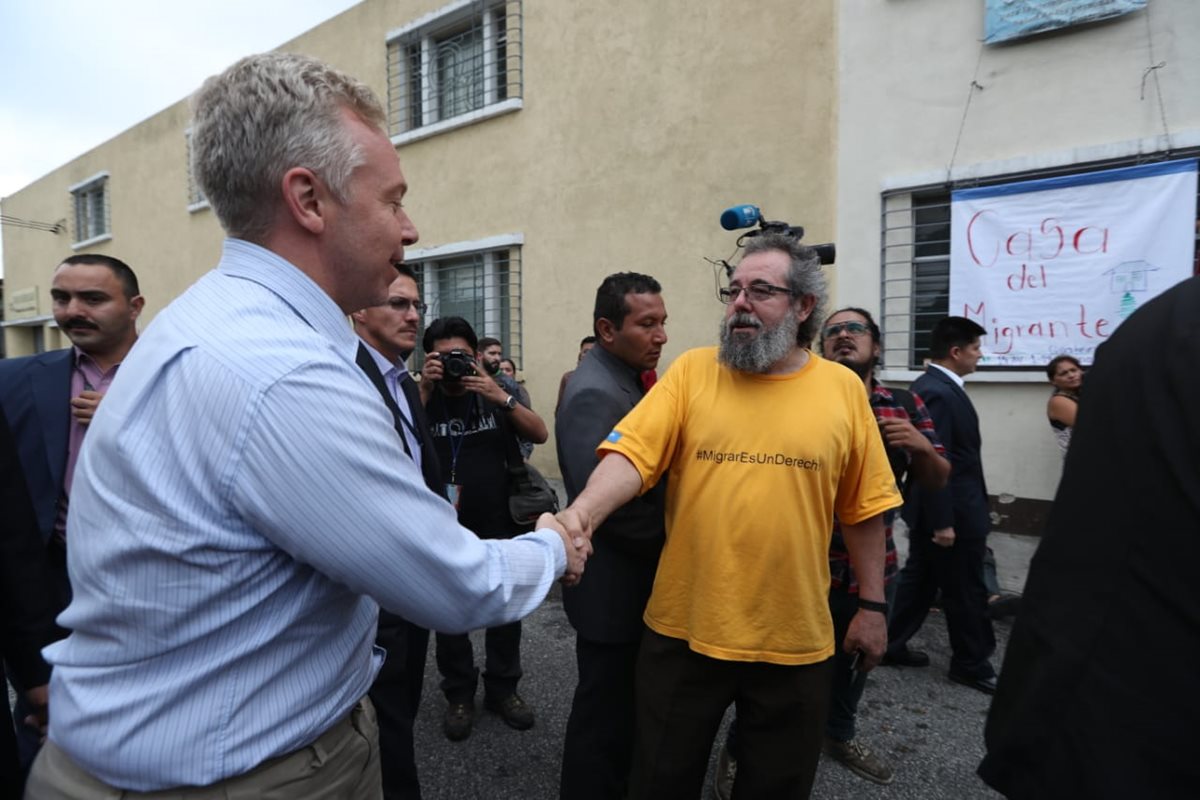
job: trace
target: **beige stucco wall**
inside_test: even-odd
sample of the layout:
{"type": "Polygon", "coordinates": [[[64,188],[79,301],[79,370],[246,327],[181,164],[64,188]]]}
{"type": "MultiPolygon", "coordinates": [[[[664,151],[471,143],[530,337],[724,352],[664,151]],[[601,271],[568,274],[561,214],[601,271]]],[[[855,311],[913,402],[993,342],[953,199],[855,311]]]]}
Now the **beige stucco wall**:
{"type": "MultiPolygon", "coordinates": [[[[840,0],[837,238],[839,249],[837,300],[877,310],[880,302],[880,196],[883,189],[943,182],[955,148],[971,81],[977,82],[954,161],[954,178],[960,179],[1158,151],[1168,147],[1153,79],[1141,90],[1152,40],[1154,62],[1166,62],[1158,74],[1173,147],[1200,145],[1200,50],[1194,46],[1200,32],[1200,4],[1190,0],[1154,0],[1146,10],[1107,22],[1001,46],[982,46],[984,3],[941,0],[840,0]]],[[[980,413],[989,492],[1050,500],[1062,469],[1044,414],[1048,388],[1041,375],[1028,375],[1029,383],[968,381],[968,390],[980,413]]]]}
{"type": "MultiPolygon", "coordinates": [[[[834,230],[835,0],[769,0],[750,14],[734,5],[613,0],[605,4],[524,3],[524,107],[520,111],[401,146],[398,151],[412,190],[406,204],[421,233],[422,248],[510,233],[522,233],[524,375],[537,410],[550,421],[560,374],[574,365],[578,339],[590,332],[595,286],[611,271],[632,270],[650,273],[663,282],[671,338],[662,367],[686,348],[714,342],[721,307],[715,300],[713,270],[702,258],[727,258],[734,250],[734,237],[718,228],[720,210],[737,203],[758,203],[774,218],[805,225],[813,242],[831,240],[834,230]]],[[[70,216],[69,185],[102,170],[110,171],[113,239],[93,249],[127,259],[142,279],[148,318],[216,262],[221,238],[212,211],[186,212],[185,102],[180,102],[4,200],[6,214],[53,221],[70,216]]],[[[358,76],[386,98],[386,34],[442,6],[438,0],[368,0],[280,48],[312,54],[358,76]]],[[[4,228],[7,286],[48,286],[49,270],[70,251],[71,237],[4,228]]],[[[539,448],[535,462],[556,474],[552,446],[539,448]]]]}

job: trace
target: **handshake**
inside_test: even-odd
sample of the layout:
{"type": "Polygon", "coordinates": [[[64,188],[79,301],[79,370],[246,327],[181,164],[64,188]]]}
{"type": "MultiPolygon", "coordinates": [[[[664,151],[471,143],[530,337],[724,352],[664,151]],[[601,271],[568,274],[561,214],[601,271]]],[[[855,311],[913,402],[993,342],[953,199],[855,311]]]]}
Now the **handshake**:
{"type": "Polygon", "coordinates": [[[592,528],[591,517],[572,505],[556,514],[542,513],[537,522],[536,529],[552,529],[558,532],[563,539],[567,558],[567,566],[561,582],[567,586],[575,586],[580,582],[586,561],[593,551],[591,540],[592,528]]]}

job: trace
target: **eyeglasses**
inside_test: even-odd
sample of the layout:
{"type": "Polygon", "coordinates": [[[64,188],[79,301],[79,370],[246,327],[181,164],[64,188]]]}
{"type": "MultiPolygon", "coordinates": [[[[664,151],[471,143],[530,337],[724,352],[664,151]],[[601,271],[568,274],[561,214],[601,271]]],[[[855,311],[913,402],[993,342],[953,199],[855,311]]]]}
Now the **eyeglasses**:
{"type": "Polygon", "coordinates": [[[839,335],[844,331],[853,336],[862,336],[867,334],[870,330],[865,324],[851,321],[829,325],[823,331],[822,338],[831,338],[839,335]]]}
{"type": "Polygon", "coordinates": [[[734,302],[740,293],[744,292],[751,303],[767,301],[777,294],[795,295],[793,291],[786,288],[764,283],[754,283],[747,286],[741,286],[735,285],[719,288],[717,292],[719,300],[726,305],[734,302]]]}
{"type": "Polygon", "coordinates": [[[411,308],[415,309],[419,314],[423,314],[428,308],[427,304],[420,301],[411,301],[405,298],[390,298],[385,304],[397,312],[405,313],[411,308]]]}

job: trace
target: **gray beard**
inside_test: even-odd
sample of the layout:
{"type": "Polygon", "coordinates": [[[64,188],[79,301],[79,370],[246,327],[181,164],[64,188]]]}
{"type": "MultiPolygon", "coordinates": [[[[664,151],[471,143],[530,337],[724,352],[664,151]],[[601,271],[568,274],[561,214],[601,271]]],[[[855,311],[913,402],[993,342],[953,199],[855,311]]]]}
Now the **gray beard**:
{"type": "Polygon", "coordinates": [[[718,356],[720,361],[735,370],[749,373],[764,374],[775,364],[788,356],[796,345],[799,322],[792,313],[773,328],[765,328],[750,315],[738,314],[727,320],[723,320],[720,327],[720,346],[718,356]],[[730,331],[733,325],[759,324],[759,334],[751,338],[736,336],[730,331]]]}

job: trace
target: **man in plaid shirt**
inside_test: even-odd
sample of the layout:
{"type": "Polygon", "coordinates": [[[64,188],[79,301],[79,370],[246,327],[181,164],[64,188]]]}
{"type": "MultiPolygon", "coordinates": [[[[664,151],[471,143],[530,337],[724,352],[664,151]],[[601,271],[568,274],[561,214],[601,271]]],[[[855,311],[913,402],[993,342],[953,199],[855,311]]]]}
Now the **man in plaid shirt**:
{"type": "MultiPolygon", "coordinates": [[[[822,329],[821,346],[824,357],[849,367],[861,377],[868,392],[898,486],[907,477],[929,488],[941,488],[950,474],[950,465],[929,413],[918,396],[904,390],[885,388],[874,379],[874,371],[881,352],[879,328],[867,310],[847,307],[830,315],[822,329]]],[[[865,684],[866,673],[851,670],[851,655],[839,651],[836,657],[830,709],[826,729],[825,752],[867,780],[883,784],[892,782],[892,768],[855,738],[855,715],[865,684]]],[[[857,608],[857,583],[836,518],[830,548],[831,585],[829,599],[836,638],[857,608]]],[[[885,513],[886,556],[885,569],[886,596],[890,604],[893,595],[892,580],[898,570],[892,528],[898,508],[885,513]]]]}
{"type": "MultiPolygon", "coordinates": [[[[860,376],[868,393],[898,486],[907,476],[929,488],[940,488],[946,483],[951,467],[929,414],[920,398],[908,391],[883,387],[873,377],[881,353],[880,330],[868,311],[851,307],[834,312],[822,326],[820,344],[823,357],[842,364],[860,376]]],[[[885,785],[893,781],[892,767],[869,750],[855,736],[855,714],[865,686],[866,672],[851,669],[855,658],[838,647],[834,660],[834,674],[824,748],[825,752],[865,779],[885,785]]],[[[849,623],[858,609],[858,586],[836,516],[829,551],[831,582],[829,601],[836,641],[843,642],[849,623]]],[[[736,723],[719,758],[714,792],[720,800],[729,799],[736,774],[736,723]]],[[[889,604],[893,594],[891,580],[899,569],[891,530],[899,508],[884,512],[886,542],[885,589],[889,604]]]]}

